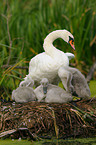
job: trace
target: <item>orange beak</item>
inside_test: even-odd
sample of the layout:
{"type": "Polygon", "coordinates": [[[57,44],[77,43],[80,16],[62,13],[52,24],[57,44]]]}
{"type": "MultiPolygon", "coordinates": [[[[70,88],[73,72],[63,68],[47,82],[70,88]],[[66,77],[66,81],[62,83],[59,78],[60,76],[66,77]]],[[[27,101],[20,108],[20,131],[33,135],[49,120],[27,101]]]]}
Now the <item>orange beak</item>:
{"type": "Polygon", "coordinates": [[[74,50],[75,50],[74,42],[71,40],[70,39],[69,43],[74,50]]]}

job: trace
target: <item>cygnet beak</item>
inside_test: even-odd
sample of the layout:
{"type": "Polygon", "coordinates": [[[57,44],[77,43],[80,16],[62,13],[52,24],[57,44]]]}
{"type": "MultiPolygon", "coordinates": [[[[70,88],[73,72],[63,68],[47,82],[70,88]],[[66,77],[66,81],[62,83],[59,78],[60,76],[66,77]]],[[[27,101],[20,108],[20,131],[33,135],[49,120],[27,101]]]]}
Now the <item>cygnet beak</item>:
{"type": "Polygon", "coordinates": [[[43,87],[43,93],[46,94],[47,92],[47,87],[43,87]]]}

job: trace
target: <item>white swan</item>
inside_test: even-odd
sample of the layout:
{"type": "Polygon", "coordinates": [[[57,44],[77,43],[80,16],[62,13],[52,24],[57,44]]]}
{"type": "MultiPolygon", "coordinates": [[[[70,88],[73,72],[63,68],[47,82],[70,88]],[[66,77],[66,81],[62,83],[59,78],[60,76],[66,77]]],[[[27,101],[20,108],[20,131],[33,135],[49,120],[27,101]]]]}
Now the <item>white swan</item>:
{"type": "Polygon", "coordinates": [[[32,80],[33,78],[35,85],[37,81],[38,84],[42,78],[48,78],[49,82],[52,83],[54,82],[56,84],[57,81],[58,83],[58,73],[57,73],[59,68],[62,66],[68,66],[69,64],[69,59],[73,58],[74,56],[74,54],[70,53],[65,53],[61,51],[54,47],[52,43],[53,43],[54,40],[58,38],[62,38],[65,42],[69,43],[73,49],[75,49],[74,46],[74,38],[73,36],[69,31],[65,30],[58,30],[51,32],[44,40],[43,49],[44,47],[45,52],[41,53],[37,55],[33,58],[31,60],[29,64],[29,74],[24,78],[25,82],[30,77],[32,77],[32,80]]]}
{"type": "Polygon", "coordinates": [[[43,78],[41,81],[41,85],[37,87],[34,91],[38,100],[38,102],[42,102],[43,100],[43,102],[52,103],[66,103],[70,101],[72,101],[73,98],[72,97],[71,93],[66,92],[66,91],[58,86],[50,84],[49,83],[47,78],[43,78]]]}

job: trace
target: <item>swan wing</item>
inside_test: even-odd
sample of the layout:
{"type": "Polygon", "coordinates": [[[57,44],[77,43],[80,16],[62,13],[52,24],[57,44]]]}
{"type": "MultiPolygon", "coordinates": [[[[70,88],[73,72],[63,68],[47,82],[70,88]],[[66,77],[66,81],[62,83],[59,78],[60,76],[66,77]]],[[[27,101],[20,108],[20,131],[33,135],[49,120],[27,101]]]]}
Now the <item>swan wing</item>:
{"type": "Polygon", "coordinates": [[[40,79],[47,77],[45,78],[51,79],[53,76],[53,79],[55,75],[57,72],[57,68],[58,70],[57,66],[58,68],[57,64],[52,57],[51,57],[44,52],[42,53],[41,53],[37,55],[33,58],[31,60],[29,64],[29,73],[27,77],[26,75],[27,79],[30,75],[31,76],[33,80],[42,80],[40,79]]]}
{"type": "Polygon", "coordinates": [[[70,60],[76,56],[72,53],[65,53],[67,56],[69,60],[70,60]]]}
{"type": "Polygon", "coordinates": [[[52,65],[55,63],[53,59],[48,55],[44,52],[42,53],[41,53],[37,55],[33,58],[31,60],[29,64],[29,73],[35,72],[34,73],[40,70],[40,71],[43,70],[41,71],[46,71],[46,69],[49,70],[49,68],[52,68],[52,65]]]}

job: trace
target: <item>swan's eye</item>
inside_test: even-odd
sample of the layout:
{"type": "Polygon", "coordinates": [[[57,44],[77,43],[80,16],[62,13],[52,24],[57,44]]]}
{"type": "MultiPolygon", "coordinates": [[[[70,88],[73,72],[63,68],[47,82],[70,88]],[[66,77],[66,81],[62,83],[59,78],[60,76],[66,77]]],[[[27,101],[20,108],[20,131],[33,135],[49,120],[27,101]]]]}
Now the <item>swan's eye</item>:
{"type": "Polygon", "coordinates": [[[70,40],[69,43],[70,45],[74,45],[74,41],[72,40],[70,40]]]}
{"type": "Polygon", "coordinates": [[[75,41],[71,40],[68,42],[73,45],[75,43],[73,42],[75,41]]]}

